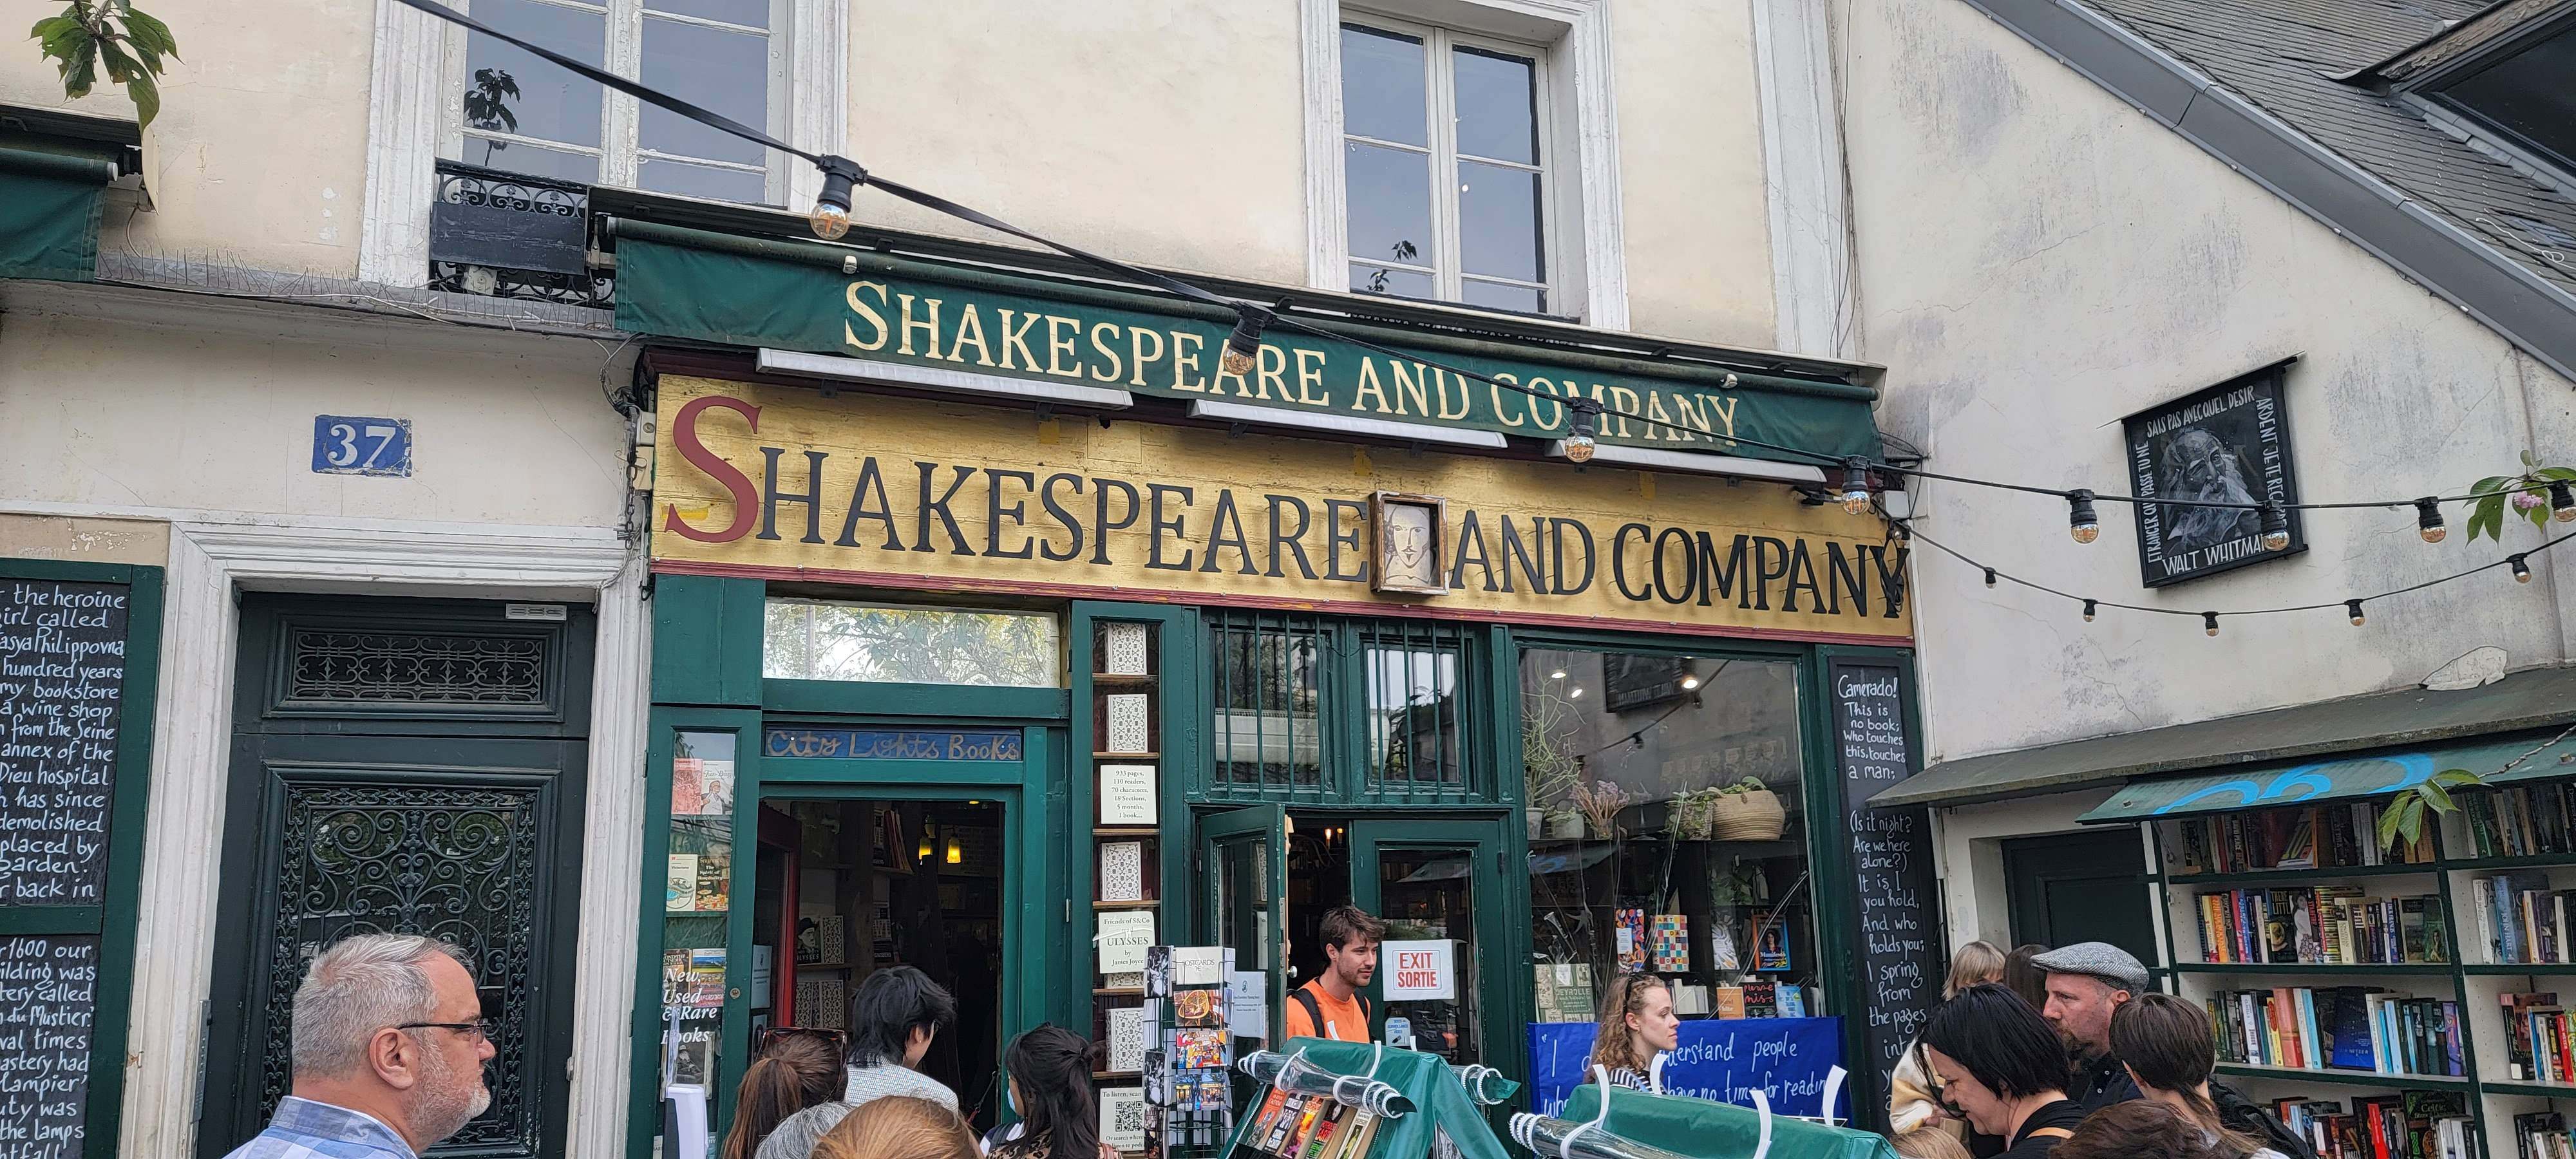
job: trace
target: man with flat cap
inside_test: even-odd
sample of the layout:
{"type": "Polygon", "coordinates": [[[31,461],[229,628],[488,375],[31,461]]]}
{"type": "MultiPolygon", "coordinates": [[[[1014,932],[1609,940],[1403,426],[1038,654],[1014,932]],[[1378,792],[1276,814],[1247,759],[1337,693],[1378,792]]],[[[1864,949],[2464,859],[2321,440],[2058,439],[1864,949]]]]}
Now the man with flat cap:
{"type": "Polygon", "coordinates": [[[2072,1075],[2066,1094],[2089,1111],[2141,1096],[2134,1079],[2110,1050],[2110,1023],[2115,1010],[2149,988],[2148,970],[2131,953],[2104,942],[2082,942],[2034,956],[2031,963],[2047,973],[2044,1018],[2056,1030],[2068,1053],[2072,1075]]]}

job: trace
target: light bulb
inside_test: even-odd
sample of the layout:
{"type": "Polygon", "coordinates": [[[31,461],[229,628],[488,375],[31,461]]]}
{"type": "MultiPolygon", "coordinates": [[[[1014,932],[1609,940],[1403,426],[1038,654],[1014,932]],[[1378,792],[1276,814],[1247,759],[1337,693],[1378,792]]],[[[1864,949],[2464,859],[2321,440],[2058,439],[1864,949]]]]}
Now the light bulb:
{"type": "Polygon", "coordinates": [[[1549,674],[1549,678],[1559,680],[1566,678],[1567,674],[1565,670],[1558,669],[1553,671],[1549,674]]]}
{"type": "Polygon", "coordinates": [[[1576,687],[1570,690],[1569,699],[1580,699],[1585,691],[1580,687],[1576,687]]]}
{"type": "Polygon", "coordinates": [[[812,232],[819,238],[825,240],[836,240],[846,235],[850,224],[849,209],[845,206],[818,202],[809,215],[809,224],[812,232]]]}
{"type": "Polygon", "coordinates": [[[1591,434],[1579,430],[1563,440],[1563,451],[1568,460],[1577,463],[1584,463],[1591,460],[1597,447],[1596,438],[1591,434]]]}
{"type": "Polygon", "coordinates": [[[2266,550],[2275,551],[2285,550],[2291,542],[2286,509],[2280,503],[2266,503],[2261,510],[2262,544],[2266,550]]]}
{"type": "Polygon", "coordinates": [[[2219,635],[2218,616],[2216,612],[2206,612],[2203,614],[2205,631],[2208,636],[2215,637],[2219,635]]]}
{"type": "Polygon", "coordinates": [[[2084,599],[2083,604],[2083,619],[2087,622],[2092,622],[2096,619],[2097,609],[2097,601],[2093,599],[2084,599]]]}
{"type": "Polygon", "coordinates": [[[2350,622],[2357,627],[2365,624],[2366,618],[2363,607],[2363,601],[2359,599],[2345,600],[2345,606],[2349,614],[2350,622]]]}
{"type": "Polygon", "coordinates": [[[2078,488],[2064,493],[2070,504],[2070,534],[2074,541],[2080,544],[2094,543],[2099,533],[2099,525],[2094,503],[2095,493],[2087,489],[2078,488]]]}
{"type": "Polygon", "coordinates": [[[1993,567],[1984,567],[1983,571],[1984,585],[1990,589],[1997,586],[1998,572],[1993,567]]]}
{"type": "Polygon", "coordinates": [[[827,156],[817,160],[825,181],[809,216],[809,226],[816,236],[825,240],[835,240],[847,234],[850,223],[850,211],[855,184],[864,179],[864,171],[854,162],[838,156],[827,156]]]}
{"type": "Polygon", "coordinates": [[[2511,572],[2514,579],[2517,583],[2529,583],[2532,574],[2525,561],[2525,555],[2516,554],[2508,557],[2511,572]]]}
{"type": "Polygon", "coordinates": [[[1569,461],[1583,463],[1592,459],[1597,448],[1597,432],[1595,416],[1600,410],[1598,402],[1576,399],[1567,404],[1573,412],[1570,432],[1562,442],[1563,453],[1569,461]]]}
{"type": "Polygon", "coordinates": [[[2572,493],[2569,484],[2564,481],[2552,481],[2548,487],[2549,499],[2554,519],[2561,522],[2576,521],[2576,493],[2572,493]]]}
{"type": "Polygon", "coordinates": [[[2419,516],[2419,535],[2424,543],[2433,544],[2442,542],[2447,535],[2437,498],[2425,497],[2415,501],[2419,516]]]}
{"type": "Polygon", "coordinates": [[[1865,459],[1855,456],[1844,459],[1844,477],[1843,488],[1839,496],[1842,507],[1848,514],[1861,515],[1868,513],[1871,506],[1871,495],[1869,487],[1869,473],[1865,459]]]}
{"type": "Polygon", "coordinates": [[[1701,686],[1700,678],[1693,674],[1684,676],[1679,683],[1684,690],[1694,690],[1701,686]]]}
{"type": "Polygon", "coordinates": [[[1238,322],[1228,337],[1220,360],[1223,373],[1241,377],[1250,375],[1256,367],[1261,335],[1274,316],[1272,311],[1247,303],[1237,305],[1238,322]]]}

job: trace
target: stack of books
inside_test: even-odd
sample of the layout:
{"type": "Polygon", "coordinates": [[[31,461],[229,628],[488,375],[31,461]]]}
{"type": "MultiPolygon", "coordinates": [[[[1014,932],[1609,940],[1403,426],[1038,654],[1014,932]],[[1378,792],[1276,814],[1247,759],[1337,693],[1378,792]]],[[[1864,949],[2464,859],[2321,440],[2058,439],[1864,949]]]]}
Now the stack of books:
{"type": "Polygon", "coordinates": [[[1280,1159],[1365,1159],[1377,1133],[1379,1118],[1369,1112],[1340,1103],[1326,1096],[1305,1096],[1272,1089],[1236,1149],[1239,1156],[1271,1156],[1280,1159]]]}
{"type": "Polygon", "coordinates": [[[2576,834],[2571,834],[2571,813],[2576,813],[2576,785],[2558,781],[2535,785],[2520,785],[2484,792],[2460,794],[2458,804],[2469,829],[2475,854],[2480,857],[2510,857],[2567,854],[2576,843],[2576,834]]]}
{"type": "Polygon", "coordinates": [[[2475,880],[2471,893],[2480,936],[2495,963],[2558,963],[2576,960],[2576,949],[2570,946],[2569,910],[2576,909],[2576,890],[2554,889],[2545,873],[2522,872],[2475,880]]]}
{"type": "Polygon", "coordinates": [[[2391,853],[2376,840],[2379,804],[2365,801],[2336,805],[2265,810],[2178,819],[2180,873],[2236,873],[2276,869],[2361,868],[2392,864],[2430,863],[2433,859],[2429,828],[2413,845],[2391,853]]]}
{"type": "Polygon", "coordinates": [[[2576,1137],[2572,1139],[2563,1115],[2557,1112],[2516,1114],[2513,1120],[2518,1159],[2576,1159],[2576,1137]]]}
{"type": "Polygon", "coordinates": [[[2570,1019],[2553,992],[2499,994],[2507,1042],[2510,1077],[2513,1081],[2576,1082],[2576,1034],[2571,1034],[2570,1019]]]}
{"type": "Polygon", "coordinates": [[[2348,964],[2438,963],[2447,961],[2447,931],[2438,894],[2383,898],[2365,897],[2358,886],[2328,885],[2302,888],[2240,889],[2199,893],[2197,900],[2204,963],[2348,964]]]}
{"type": "Polygon", "coordinates": [[[2464,1076],[2464,1047],[2456,1001],[2394,994],[2367,987],[2282,987],[2265,990],[2218,991],[2205,1000],[2218,1036],[2219,1058],[2228,1062],[2287,1068],[2359,1071],[2392,1075],[2464,1076]]]}
{"type": "MultiPolygon", "coordinates": [[[[2309,1142],[2319,1159],[2475,1159],[2477,1155],[2475,1120],[2467,1116],[2465,1095],[2449,1092],[2413,1092],[2359,1099],[2348,1114],[2340,1103],[2293,1097],[2274,1102],[2274,1113],[2309,1142]]],[[[2543,1159],[2526,1153],[2525,1159],[2543,1159]]]]}

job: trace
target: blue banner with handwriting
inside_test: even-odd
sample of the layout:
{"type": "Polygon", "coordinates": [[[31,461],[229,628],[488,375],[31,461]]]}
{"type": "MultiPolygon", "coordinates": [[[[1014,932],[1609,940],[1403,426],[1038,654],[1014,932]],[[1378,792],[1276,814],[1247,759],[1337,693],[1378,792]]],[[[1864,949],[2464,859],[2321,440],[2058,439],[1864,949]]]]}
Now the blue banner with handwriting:
{"type": "MultiPolygon", "coordinates": [[[[1762,1088],[1775,1114],[1817,1116],[1828,1072],[1842,1063],[1842,1026],[1840,1016],[1797,1018],[1695,1019],[1680,1023],[1677,1044],[1663,1070],[1664,1092],[1752,1106],[1749,1091],[1762,1088]]],[[[1529,1076],[1536,1108],[1541,1114],[1556,1115],[1577,1086],[1587,1081],[1596,1025],[1589,1023],[1530,1023],[1531,1054],[1529,1076]]],[[[1848,1081],[1832,1114],[1849,1119],[1848,1081]]]]}

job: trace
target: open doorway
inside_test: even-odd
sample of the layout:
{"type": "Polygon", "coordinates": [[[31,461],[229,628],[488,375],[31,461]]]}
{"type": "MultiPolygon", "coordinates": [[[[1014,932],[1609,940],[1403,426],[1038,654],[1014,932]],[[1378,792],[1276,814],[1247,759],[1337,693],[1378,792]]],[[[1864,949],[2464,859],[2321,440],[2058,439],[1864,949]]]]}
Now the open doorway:
{"type": "Polygon", "coordinates": [[[754,931],[754,1023],[848,1030],[850,993],[872,972],[901,964],[921,970],[957,997],[958,1025],[934,1042],[920,1067],[926,1075],[958,1092],[960,1108],[979,1132],[993,1127],[1002,1107],[998,1084],[1004,962],[1005,810],[999,802],[979,799],[767,800],[762,807],[754,931]]]}
{"type": "Polygon", "coordinates": [[[1322,915],[1335,908],[1352,904],[1351,851],[1348,820],[1291,811],[1288,820],[1288,857],[1286,925],[1289,933],[1285,959],[1289,968],[1285,985],[1291,990],[1322,974],[1327,964],[1319,928],[1322,915]]]}

